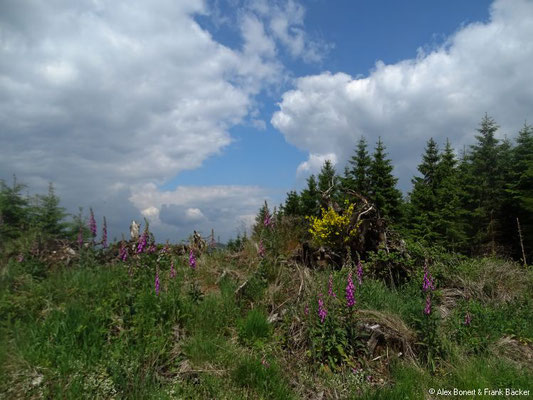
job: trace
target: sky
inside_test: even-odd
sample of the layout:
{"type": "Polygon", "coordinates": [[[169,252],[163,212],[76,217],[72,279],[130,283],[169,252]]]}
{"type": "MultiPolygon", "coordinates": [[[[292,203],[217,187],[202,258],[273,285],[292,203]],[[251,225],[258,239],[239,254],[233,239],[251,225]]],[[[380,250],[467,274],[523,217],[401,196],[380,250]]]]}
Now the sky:
{"type": "Polygon", "coordinates": [[[457,152],[473,143],[479,122],[486,112],[501,125],[497,136],[513,138],[524,122],[533,120],[533,0],[364,1],[360,0],[154,0],[150,1],[52,0],[43,3],[29,0],[1,0],[0,5],[0,178],[10,184],[13,174],[28,187],[29,193],[44,193],[52,181],[64,207],[72,214],[92,207],[99,222],[106,215],[111,238],[128,232],[130,220],[147,218],[158,241],[181,241],[195,229],[207,236],[213,229],[222,242],[248,229],[264,200],[273,206],[283,202],[286,192],[303,189],[307,176],[318,172],[324,160],[331,159],[340,173],[362,135],[372,147],[380,136],[384,142],[402,191],[406,194],[427,140],[432,137],[442,146],[448,137],[457,152]]]}

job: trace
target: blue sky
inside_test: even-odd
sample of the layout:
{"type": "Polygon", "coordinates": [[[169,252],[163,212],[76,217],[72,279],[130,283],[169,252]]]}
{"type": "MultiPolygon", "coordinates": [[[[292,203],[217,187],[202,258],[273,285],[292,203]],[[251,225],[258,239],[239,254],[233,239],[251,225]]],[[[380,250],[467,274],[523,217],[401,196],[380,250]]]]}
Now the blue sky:
{"type": "MultiPolygon", "coordinates": [[[[341,1],[313,0],[305,3],[305,27],[309,36],[324,41],[330,48],[324,52],[324,58],[317,62],[307,62],[290,56],[289,52],[281,50],[280,57],[288,69],[287,73],[294,77],[320,73],[325,70],[333,72],[345,72],[355,76],[360,75],[367,76],[378,60],[390,64],[416,57],[419,48],[431,49],[443,44],[448,37],[463,26],[473,22],[485,22],[488,18],[491,1],[462,1],[432,2],[419,0],[406,2],[388,1],[341,1]]],[[[256,97],[261,111],[260,118],[266,122],[266,130],[259,130],[250,126],[236,126],[229,130],[235,142],[219,154],[205,161],[201,168],[181,173],[160,187],[170,189],[178,185],[193,185],[199,182],[210,185],[220,184],[235,185],[254,185],[259,182],[277,192],[303,188],[304,180],[297,178],[294,172],[299,164],[306,160],[306,153],[285,141],[282,134],[269,123],[270,118],[276,110],[281,90],[271,93],[263,93],[256,97]]],[[[196,19],[218,41],[230,47],[239,47],[242,43],[237,24],[218,24],[209,16],[201,16],[196,19]]],[[[235,11],[226,1],[218,4],[223,14],[235,19],[235,11]]],[[[404,183],[404,191],[409,187],[404,183]]],[[[275,200],[282,201],[278,195],[275,200]]]]}
{"type": "Polygon", "coordinates": [[[207,233],[213,228],[224,240],[249,227],[257,210],[265,199],[277,205],[289,190],[302,188],[306,178],[330,158],[341,172],[358,139],[364,135],[372,146],[381,135],[393,161],[400,188],[407,193],[426,141],[432,136],[441,146],[448,137],[457,150],[472,143],[478,122],[487,111],[502,126],[497,135],[513,137],[525,120],[532,120],[533,4],[531,0],[460,1],[236,0],[119,0],[112,2],[58,0],[48,4],[24,0],[13,0],[0,3],[0,179],[9,180],[13,172],[35,192],[45,191],[49,181],[54,183],[65,207],[74,214],[79,207],[94,209],[98,218],[107,217],[112,237],[127,231],[131,219],[148,218],[158,239],[182,240],[194,229],[207,233]]]}

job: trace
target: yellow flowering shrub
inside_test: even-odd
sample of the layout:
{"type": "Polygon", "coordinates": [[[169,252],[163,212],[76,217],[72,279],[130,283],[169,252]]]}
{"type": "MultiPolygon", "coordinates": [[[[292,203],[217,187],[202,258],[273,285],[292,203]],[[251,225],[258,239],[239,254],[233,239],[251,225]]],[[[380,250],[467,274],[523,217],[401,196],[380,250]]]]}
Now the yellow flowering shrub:
{"type": "Polygon", "coordinates": [[[315,242],[319,245],[323,245],[335,248],[343,248],[346,243],[353,237],[356,235],[358,226],[349,226],[354,212],[355,204],[350,204],[342,214],[337,213],[331,206],[328,210],[322,209],[322,217],[307,217],[310,221],[310,227],[309,231],[312,235],[315,242]]]}

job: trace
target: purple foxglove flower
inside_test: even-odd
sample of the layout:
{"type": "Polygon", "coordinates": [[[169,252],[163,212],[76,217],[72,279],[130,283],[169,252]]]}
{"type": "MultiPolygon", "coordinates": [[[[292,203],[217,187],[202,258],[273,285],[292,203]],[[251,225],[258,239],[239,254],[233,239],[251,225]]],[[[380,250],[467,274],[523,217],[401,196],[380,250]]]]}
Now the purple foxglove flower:
{"type": "Polygon", "coordinates": [[[156,270],[155,283],[155,291],[156,295],[159,295],[160,289],[160,282],[158,273],[156,270]]]}
{"type": "Polygon", "coordinates": [[[139,239],[137,248],[136,253],[138,254],[143,253],[147,243],[147,237],[148,235],[146,231],[144,231],[142,235],[141,235],[139,239]]]}
{"type": "Polygon", "coordinates": [[[324,304],[322,299],[322,295],[323,294],[319,293],[318,298],[318,315],[321,321],[321,323],[324,323],[324,321],[327,315],[327,311],[324,306],[324,304]]]}
{"type": "Polygon", "coordinates": [[[424,314],[429,315],[431,312],[431,296],[429,292],[426,297],[426,304],[424,310],[424,314]]]}
{"type": "Polygon", "coordinates": [[[149,253],[147,254],[152,254],[156,252],[156,247],[154,243],[152,243],[148,248],[147,252],[149,253]]]}
{"type": "Polygon", "coordinates": [[[331,273],[329,277],[328,290],[328,295],[335,298],[336,296],[333,289],[333,278],[331,273]]]}
{"type": "Polygon", "coordinates": [[[106,220],[105,216],[103,220],[102,237],[102,244],[103,248],[107,248],[107,227],[106,220]]]}
{"type": "Polygon", "coordinates": [[[346,292],[346,304],[349,309],[355,305],[355,296],[354,298],[355,287],[353,283],[352,277],[352,273],[351,271],[348,275],[347,281],[346,292]]]}
{"type": "Polygon", "coordinates": [[[306,316],[309,315],[309,307],[307,303],[304,309],[304,313],[306,316]]]}
{"type": "Polygon", "coordinates": [[[93,210],[90,207],[90,212],[89,227],[91,234],[94,237],[92,238],[96,237],[97,233],[97,228],[93,210]]]}
{"type": "Polygon", "coordinates": [[[194,253],[192,249],[190,249],[189,260],[189,264],[192,269],[196,269],[196,259],[194,253]]]}
{"type": "Polygon", "coordinates": [[[172,279],[176,277],[176,270],[175,270],[173,261],[171,261],[170,278],[172,278],[172,279]]]}
{"type": "Polygon", "coordinates": [[[423,288],[424,293],[425,292],[429,290],[435,290],[434,282],[428,268],[427,263],[425,263],[424,266],[423,288]]]}
{"type": "Polygon", "coordinates": [[[264,257],[265,255],[265,249],[262,240],[262,238],[259,243],[258,250],[258,254],[260,257],[264,257]]]}
{"type": "Polygon", "coordinates": [[[362,285],[363,271],[362,265],[360,260],[357,266],[357,276],[359,285],[362,285]]]}
{"type": "Polygon", "coordinates": [[[128,255],[128,250],[124,242],[122,240],[121,245],[119,252],[119,257],[124,263],[127,259],[128,255]]]}
{"type": "Polygon", "coordinates": [[[264,221],[264,226],[267,227],[272,227],[273,225],[273,221],[271,216],[268,210],[267,209],[265,214],[264,221]]]}
{"type": "Polygon", "coordinates": [[[170,251],[168,241],[160,251],[160,254],[168,254],[169,252],[170,251]]]}

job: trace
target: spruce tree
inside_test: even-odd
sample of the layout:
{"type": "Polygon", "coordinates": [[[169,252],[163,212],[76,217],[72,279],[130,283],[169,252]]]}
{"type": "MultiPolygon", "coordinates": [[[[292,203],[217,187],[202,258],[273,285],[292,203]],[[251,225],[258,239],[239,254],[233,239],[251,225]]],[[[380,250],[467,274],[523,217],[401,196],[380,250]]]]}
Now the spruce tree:
{"type": "Polygon", "coordinates": [[[461,201],[462,197],[457,166],[457,160],[448,139],[445,148],[441,155],[437,170],[437,179],[438,185],[435,191],[435,209],[432,215],[433,219],[433,229],[436,233],[437,241],[444,246],[454,251],[463,248],[466,241],[464,221],[465,212],[461,201]]]}
{"type": "Polygon", "coordinates": [[[519,132],[516,140],[517,144],[513,151],[513,160],[514,168],[516,175],[520,176],[528,170],[530,166],[533,161],[533,127],[525,123],[523,127],[519,132]]]}
{"type": "Polygon", "coordinates": [[[345,174],[347,178],[347,188],[354,190],[363,196],[368,197],[370,192],[370,169],[372,162],[372,160],[367,150],[367,143],[364,137],[361,137],[358,143],[355,154],[349,161],[350,167],[345,174]]]}
{"type": "Polygon", "coordinates": [[[409,225],[415,235],[429,241],[435,241],[437,238],[436,230],[434,224],[435,220],[436,202],[436,193],[439,186],[439,180],[438,167],[440,159],[437,143],[431,137],[427,143],[422,162],[418,167],[421,177],[416,177],[412,180],[413,186],[413,190],[410,195],[409,219],[409,225]]]}
{"type": "Polygon", "coordinates": [[[474,246],[478,248],[489,246],[490,250],[495,252],[495,243],[500,227],[500,222],[497,218],[502,196],[499,156],[500,152],[499,142],[495,135],[499,127],[492,118],[485,114],[478,129],[479,135],[475,136],[477,143],[471,146],[469,183],[467,187],[472,198],[470,212],[471,235],[474,246]]]}
{"type": "Polygon", "coordinates": [[[303,215],[308,216],[318,216],[320,212],[319,203],[320,196],[315,176],[311,175],[307,180],[307,188],[303,190],[300,197],[301,201],[301,210],[303,215]]]}
{"type": "Polygon", "coordinates": [[[13,178],[13,184],[10,188],[3,180],[0,180],[0,238],[17,238],[22,232],[28,228],[29,219],[28,200],[21,195],[22,190],[25,188],[25,185],[18,183],[15,175],[13,178]]]}
{"type": "Polygon", "coordinates": [[[48,234],[58,236],[63,234],[66,226],[63,220],[67,215],[64,208],[59,206],[60,201],[58,195],[57,197],[52,183],[49,183],[48,195],[37,195],[38,205],[35,211],[36,211],[37,226],[44,232],[48,234]]]}
{"type": "MultiPolygon", "coordinates": [[[[263,205],[259,210],[258,214],[256,216],[255,220],[255,224],[252,229],[254,237],[257,238],[261,237],[261,234],[265,228],[265,218],[268,216],[272,217],[272,214],[270,212],[267,201],[265,200],[263,205]]],[[[236,240],[240,241],[240,236],[238,236],[236,240]]]]}
{"type": "Polygon", "coordinates": [[[321,208],[327,209],[328,205],[327,201],[323,196],[327,191],[331,199],[338,202],[339,196],[339,184],[335,169],[332,164],[330,160],[326,160],[324,163],[318,176],[318,180],[319,202],[321,208]]]}
{"type": "Polygon", "coordinates": [[[386,158],[385,146],[379,137],[373,156],[369,171],[370,181],[370,197],[377,207],[381,217],[387,218],[392,221],[397,221],[400,217],[400,210],[402,198],[401,193],[396,187],[398,179],[392,175],[393,167],[390,159],[386,158]]]}
{"type": "Polygon", "coordinates": [[[437,176],[437,168],[440,158],[438,147],[435,141],[431,137],[427,143],[425,153],[423,156],[423,162],[419,165],[418,169],[423,176],[424,180],[424,183],[433,189],[438,185],[437,176]]]}
{"type": "Polygon", "coordinates": [[[292,216],[296,216],[301,215],[301,210],[300,197],[296,191],[291,191],[287,193],[287,197],[283,209],[284,211],[284,215],[292,216]]]}
{"type": "MultiPolygon", "coordinates": [[[[533,127],[525,123],[517,138],[517,144],[513,150],[513,165],[512,176],[507,191],[512,198],[513,204],[514,217],[518,219],[521,226],[522,238],[525,248],[527,261],[532,262],[533,254],[533,127]]],[[[518,248],[520,239],[515,235],[516,252],[521,254],[521,248],[518,248]]],[[[516,219],[514,222],[514,230],[516,233],[518,229],[516,219]]]]}
{"type": "Polygon", "coordinates": [[[344,171],[344,175],[341,177],[339,177],[339,185],[341,189],[355,190],[355,180],[354,180],[351,172],[347,165],[346,167],[345,165],[344,171]]]}
{"type": "Polygon", "coordinates": [[[498,229],[494,236],[495,240],[504,248],[506,253],[515,249],[518,242],[518,236],[516,226],[516,211],[515,202],[509,188],[512,186],[514,173],[512,142],[506,137],[498,147],[498,169],[496,185],[498,190],[497,208],[495,212],[495,219],[498,223],[498,229]]]}

